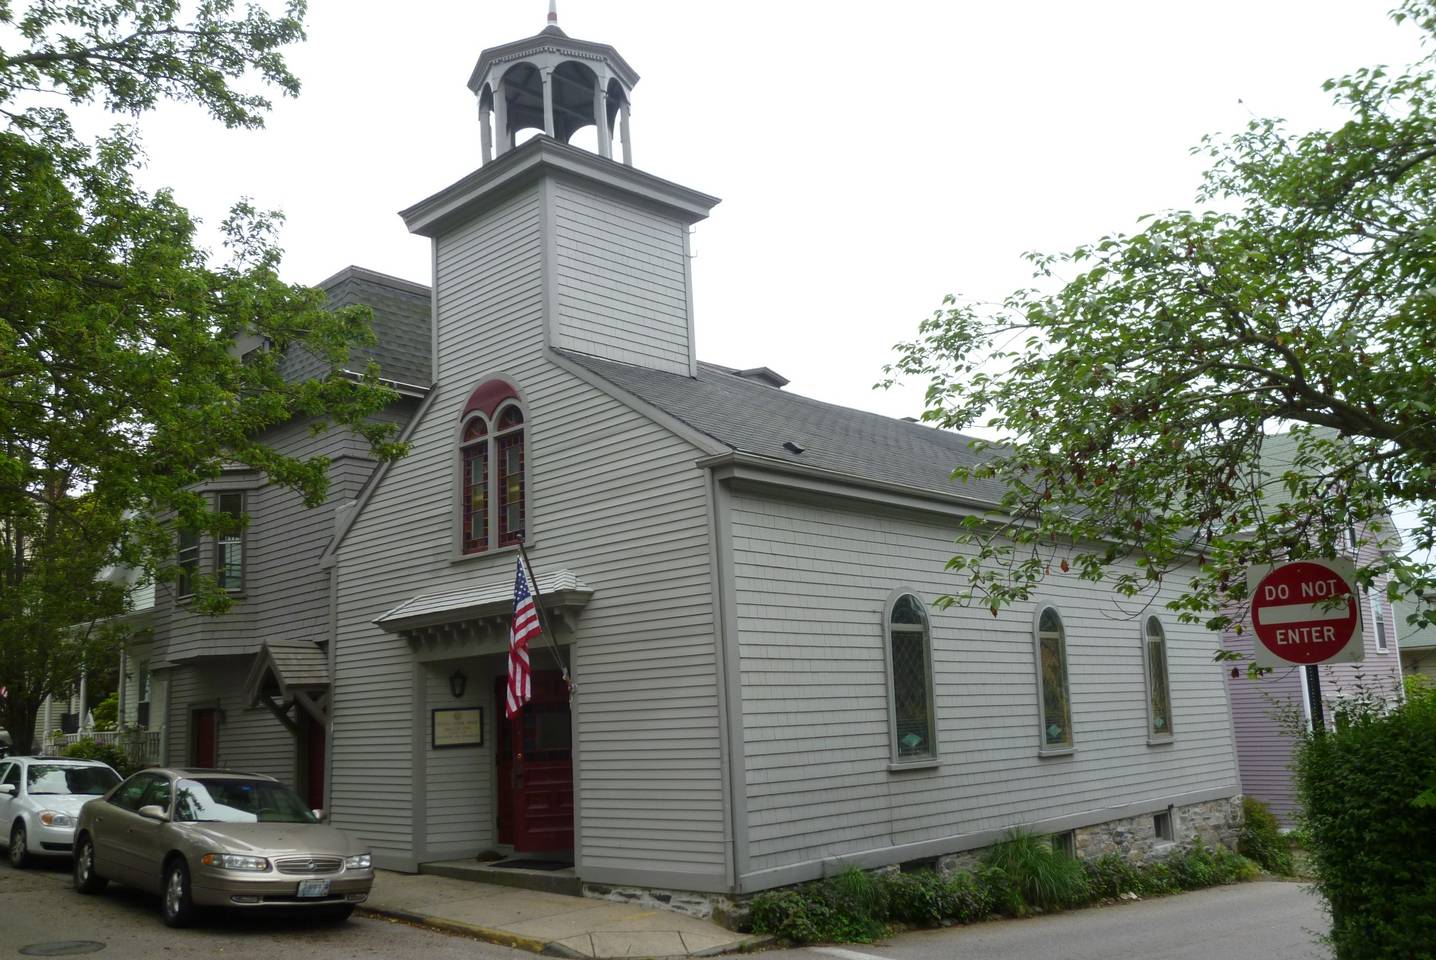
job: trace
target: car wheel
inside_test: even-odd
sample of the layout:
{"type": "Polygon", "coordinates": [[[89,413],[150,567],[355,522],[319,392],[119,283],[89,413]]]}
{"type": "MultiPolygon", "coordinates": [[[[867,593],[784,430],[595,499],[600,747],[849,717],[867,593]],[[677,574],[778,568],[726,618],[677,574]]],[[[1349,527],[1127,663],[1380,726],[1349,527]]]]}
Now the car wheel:
{"type": "Polygon", "coordinates": [[[183,858],[177,856],[167,865],[162,892],[162,907],[165,924],[175,928],[185,927],[192,921],[195,909],[192,901],[189,871],[183,858]]]}
{"type": "Polygon", "coordinates": [[[17,869],[23,869],[29,865],[30,861],[27,832],[22,822],[17,822],[12,829],[9,840],[8,857],[10,864],[17,869]]]}
{"type": "Polygon", "coordinates": [[[83,836],[76,847],[73,871],[73,884],[75,889],[82,894],[95,894],[103,891],[108,881],[96,872],[93,841],[87,836],[83,836]]]}

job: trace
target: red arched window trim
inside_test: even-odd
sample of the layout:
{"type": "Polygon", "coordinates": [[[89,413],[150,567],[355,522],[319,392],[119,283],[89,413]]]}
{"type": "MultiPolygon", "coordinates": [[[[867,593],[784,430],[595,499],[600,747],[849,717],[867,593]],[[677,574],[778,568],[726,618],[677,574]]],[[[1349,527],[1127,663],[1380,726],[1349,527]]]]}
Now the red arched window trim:
{"type": "Polygon", "coordinates": [[[460,417],[461,421],[476,412],[482,413],[486,419],[492,420],[494,413],[505,400],[518,400],[518,392],[511,384],[501,379],[492,379],[482,384],[473,391],[466,402],[460,417]]]}

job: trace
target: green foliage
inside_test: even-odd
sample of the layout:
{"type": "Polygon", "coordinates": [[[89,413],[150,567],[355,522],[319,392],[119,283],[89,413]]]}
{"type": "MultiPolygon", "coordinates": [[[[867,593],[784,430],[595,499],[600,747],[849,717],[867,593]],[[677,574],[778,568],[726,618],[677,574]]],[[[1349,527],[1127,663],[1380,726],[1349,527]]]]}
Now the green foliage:
{"type": "Polygon", "coordinates": [[[914,926],[932,927],[948,923],[973,923],[991,916],[995,909],[993,885],[970,873],[956,872],[944,875],[928,869],[891,875],[885,878],[890,920],[914,926]]]}
{"type": "Polygon", "coordinates": [[[1304,738],[1297,755],[1297,781],[1315,886],[1327,903],[1332,919],[1331,939],[1338,960],[1366,960],[1428,956],[1436,937],[1436,817],[1416,800],[1436,782],[1436,698],[1416,697],[1388,709],[1370,703],[1339,712],[1334,730],[1304,738]]]}
{"type": "Polygon", "coordinates": [[[114,769],[123,777],[127,777],[140,768],[140,764],[134,763],[124,751],[116,747],[99,743],[89,738],[82,738],[66,747],[62,754],[69,758],[100,761],[107,764],[114,769]]]}
{"type": "Polygon", "coordinates": [[[1255,879],[1259,874],[1259,867],[1252,861],[1244,856],[1221,847],[1208,847],[1199,838],[1193,846],[1167,859],[1164,863],[1170,873],[1172,884],[1179,890],[1191,890],[1255,879]]]}
{"type": "Polygon", "coordinates": [[[91,714],[95,731],[112,731],[116,729],[118,721],[119,700],[118,694],[114,692],[93,707],[91,714]]]}
{"type": "Polygon", "coordinates": [[[830,941],[868,943],[886,933],[888,902],[886,889],[882,880],[855,868],[850,868],[834,877],[801,887],[761,894],[752,902],[750,920],[754,932],[772,934],[792,943],[806,943],[830,941]]]}
{"type": "Polygon", "coordinates": [[[1039,910],[1054,911],[1129,894],[1152,896],[1253,879],[1260,873],[1255,863],[1224,848],[1208,848],[1199,843],[1163,861],[1137,866],[1113,854],[1087,864],[1053,850],[1046,838],[1015,830],[1005,842],[989,852],[988,862],[975,873],[961,871],[943,874],[928,870],[874,875],[851,868],[826,880],[759,894],[750,904],[749,925],[754,932],[771,934],[793,944],[824,942],[870,942],[884,935],[890,923],[923,927],[975,923],[999,914],[1021,917],[1039,910]]]}
{"type": "MultiPolygon", "coordinates": [[[[992,610],[1030,598],[1044,578],[1068,574],[1111,585],[1120,594],[1153,596],[1161,582],[1177,576],[1182,593],[1172,604],[1184,620],[1221,628],[1239,621],[1248,565],[1335,554],[1349,524],[1372,543],[1388,539],[1388,503],[1415,503],[1417,518],[1411,552],[1368,550],[1357,578],[1364,587],[1389,574],[1394,595],[1436,594],[1436,570],[1420,557],[1436,543],[1436,431],[1430,373],[1436,360],[1436,137],[1436,56],[1435,52],[1406,70],[1364,69],[1325,85],[1348,120],[1335,129],[1293,134],[1277,120],[1257,119],[1232,137],[1207,137],[1195,151],[1210,163],[1196,208],[1148,216],[1133,233],[1112,235],[1061,256],[1034,255],[1035,285],[992,307],[949,299],[898,352],[886,375],[927,382],[925,421],[952,430],[984,426],[994,440],[976,442],[983,462],[954,472],[958,480],[984,480],[1004,492],[989,516],[972,516],[959,535],[963,550],[949,562],[958,582],[941,603],[975,604],[992,610]],[[1268,436],[1278,427],[1292,427],[1292,446],[1273,451],[1268,436]]],[[[1436,33],[1436,0],[1405,0],[1395,15],[1431,39],[1436,33]]],[[[1422,615],[1436,623],[1436,606],[1426,605],[1422,615]]]]}
{"type": "MultiPolygon", "coordinates": [[[[297,419],[319,430],[336,424],[360,434],[382,460],[402,454],[392,427],[371,419],[395,395],[379,384],[377,368],[350,361],[350,346],[373,342],[365,308],[323,309],[323,292],[285,283],[279,278],[278,217],[240,201],[224,223],[222,257],[196,246],[196,223],[167,190],[145,191],[133,176],[144,159],[134,129],[121,127],[90,144],[77,138],[63,107],[24,108],[16,99],[94,105],[133,116],[170,100],[200,105],[226,126],[259,127],[269,104],[261,89],[299,90],[281,51],[303,37],[303,1],[290,0],[274,15],[257,3],[237,10],[233,0],[92,0],[86,3],[0,2],[0,291],[0,685],[8,689],[0,724],[12,731],[30,731],[43,698],[73,683],[82,664],[94,671],[112,665],[126,632],[117,618],[129,603],[122,586],[97,579],[105,567],[142,567],[156,580],[174,577],[174,524],[214,535],[230,531],[234,523],[193,490],[234,463],[252,468],[314,505],[325,499],[328,460],[282,456],[262,442],[265,429],[297,419]],[[316,357],[329,374],[299,384],[286,381],[280,361],[294,352],[316,357]],[[245,362],[230,352],[240,336],[271,345],[245,362]]],[[[230,601],[207,574],[199,576],[193,609],[220,613],[230,601]]]]}
{"type": "Polygon", "coordinates": [[[1047,837],[1020,830],[1011,830],[1004,841],[990,849],[984,859],[985,865],[989,868],[1000,908],[1017,917],[1036,910],[1058,910],[1088,901],[1090,894],[1087,878],[1080,861],[1055,849],[1047,837]]]}
{"type": "Polygon", "coordinates": [[[1290,838],[1282,833],[1280,823],[1265,804],[1255,798],[1248,796],[1243,798],[1244,822],[1238,843],[1238,851],[1268,871],[1283,876],[1290,876],[1294,870],[1290,838]]]}
{"type": "Polygon", "coordinates": [[[1087,877],[1089,892],[1095,900],[1115,900],[1126,894],[1140,894],[1145,889],[1142,871],[1136,864],[1116,854],[1107,854],[1097,860],[1084,862],[1083,867],[1087,877]]]}

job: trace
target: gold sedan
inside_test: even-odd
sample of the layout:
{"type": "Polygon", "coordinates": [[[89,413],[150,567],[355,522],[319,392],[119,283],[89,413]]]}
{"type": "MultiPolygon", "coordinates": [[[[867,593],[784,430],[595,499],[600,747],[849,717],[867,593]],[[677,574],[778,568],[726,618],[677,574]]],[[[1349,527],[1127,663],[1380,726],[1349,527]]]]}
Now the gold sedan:
{"type": "Polygon", "coordinates": [[[135,774],[105,795],[82,806],[75,832],[74,887],[83,894],[99,893],[110,880],[160,895],[165,923],[177,927],[190,923],[197,907],[309,909],[342,920],[368,897],[373,881],[371,854],[341,830],[322,824],[293,790],[268,777],[212,770],[152,769],[135,774]]]}

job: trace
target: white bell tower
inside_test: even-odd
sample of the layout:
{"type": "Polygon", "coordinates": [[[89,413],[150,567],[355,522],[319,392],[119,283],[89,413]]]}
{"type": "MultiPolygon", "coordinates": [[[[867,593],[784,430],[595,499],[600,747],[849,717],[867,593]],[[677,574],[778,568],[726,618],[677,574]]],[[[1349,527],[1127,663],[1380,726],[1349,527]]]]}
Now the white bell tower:
{"type": "Polygon", "coordinates": [[[615,131],[620,142],[622,163],[631,167],[630,94],[640,77],[612,46],[570,38],[557,25],[556,0],[550,0],[547,26],[533,37],[483,50],[467,84],[477,98],[482,132],[482,161],[486,163],[514,148],[518,132],[532,128],[567,144],[579,129],[596,126],[598,154],[612,160],[615,131]]]}

